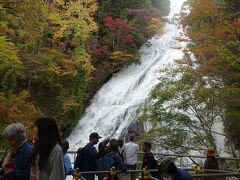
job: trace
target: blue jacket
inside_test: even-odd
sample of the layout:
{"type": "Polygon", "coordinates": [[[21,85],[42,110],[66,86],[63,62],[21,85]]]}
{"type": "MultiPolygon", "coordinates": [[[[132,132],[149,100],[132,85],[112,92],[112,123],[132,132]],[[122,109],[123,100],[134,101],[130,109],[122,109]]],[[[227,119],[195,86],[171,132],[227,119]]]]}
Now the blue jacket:
{"type": "Polygon", "coordinates": [[[13,156],[12,160],[11,162],[15,164],[17,168],[11,172],[9,176],[6,177],[7,180],[28,180],[30,175],[31,165],[28,161],[29,161],[29,155],[31,154],[32,150],[32,145],[28,144],[30,143],[25,143],[24,145],[17,150],[13,156]]]}
{"type": "Polygon", "coordinates": [[[116,154],[112,153],[111,153],[107,154],[107,155],[113,158],[116,164],[116,168],[122,171],[122,172],[126,172],[127,171],[127,167],[125,166],[121,157],[116,154]]]}
{"type": "Polygon", "coordinates": [[[72,175],[74,171],[73,167],[72,169],[70,158],[69,155],[65,153],[63,158],[64,162],[65,174],[68,175],[72,175]]]}
{"type": "Polygon", "coordinates": [[[193,179],[190,174],[186,171],[179,168],[177,168],[177,173],[174,177],[173,180],[193,180],[193,179]]]}

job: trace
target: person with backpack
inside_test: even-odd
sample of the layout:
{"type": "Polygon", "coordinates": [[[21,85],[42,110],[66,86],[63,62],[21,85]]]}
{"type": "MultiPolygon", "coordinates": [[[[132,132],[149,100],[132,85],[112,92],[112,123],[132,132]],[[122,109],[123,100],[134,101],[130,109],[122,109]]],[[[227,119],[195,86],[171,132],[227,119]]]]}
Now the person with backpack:
{"type": "MultiPolygon", "coordinates": [[[[74,169],[79,168],[80,171],[96,171],[97,169],[97,151],[95,147],[93,146],[96,145],[98,143],[100,138],[101,138],[97,132],[94,132],[90,134],[89,139],[89,143],[85,145],[85,147],[81,149],[78,150],[76,159],[74,163],[74,169]]],[[[95,178],[95,174],[91,173],[87,174],[82,174],[84,175],[82,176],[88,180],[94,180],[95,178]]]]}
{"type": "MultiPolygon", "coordinates": [[[[110,152],[101,158],[100,157],[99,164],[99,170],[108,171],[113,167],[115,167],[116,170],[121,170],[119,171],[125,172],[127,171],[127,167],[124,164],[122,159],[118,154],[118,144],[116,143],[112,143],[109,148],[110,152]]],[[[113,176],[115,177],[111,177],[111,179],[116,180],[118,180],[119,179],[117,175],[113,176]]],[[[98,176],[100,177],[99,179],[103,178],[102,176],[98,176]]],[[[107,175],[110,176],[110,174],[107,175]]]]}
{"type": "MultiPolygon", "coordinates": [[[[146,140],[143,144],[144,157],[143,158],[142,169],[146,167],[147,166],[149,170],[152,169],[158,169],[158,164],[153,155],[150,151],[151,149],[151,143],[147,141],[146,140]]],[[[159,172],[151,172],[151,176],[158,179],[161,179],[159,172]]]]}

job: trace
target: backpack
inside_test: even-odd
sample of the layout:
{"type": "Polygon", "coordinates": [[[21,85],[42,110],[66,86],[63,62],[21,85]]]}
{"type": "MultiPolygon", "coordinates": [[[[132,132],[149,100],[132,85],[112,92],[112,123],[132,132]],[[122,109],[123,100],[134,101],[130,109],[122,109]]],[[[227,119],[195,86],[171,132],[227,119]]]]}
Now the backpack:
{"type": "Polygon", "coordinates": [[[85,147],[81,148],[78,149],[76,158],[74,162],[74,169],[79,168],[80,171],[83,170],[84,158],[84,150],[85,152],[84,148],[85,147]]]}
{"type": "Polygon", "coordinates": [[[115,162],[114,158],[108,155],[103,156],[101,159],[100,157],[99,164],[99,168],[100,170],[104,170],[106,171],[110,170],[111,167],[116,166],[116,162],[115,162]]]}

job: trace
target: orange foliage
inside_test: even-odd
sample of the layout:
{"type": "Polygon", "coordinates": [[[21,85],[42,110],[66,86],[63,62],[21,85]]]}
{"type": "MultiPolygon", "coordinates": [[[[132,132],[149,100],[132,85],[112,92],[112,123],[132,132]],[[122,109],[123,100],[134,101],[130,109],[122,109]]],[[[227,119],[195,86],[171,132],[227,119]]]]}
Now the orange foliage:
{"type": "Polygon", "coordinates": [[[23,91],[16,95],[8,95],[8,96],[3,93],[0,93],[0,120],[1,126],[6,126],[11,123],[15,122],[19,122],[23,124],[27,129],[29,134],[30,133],[35,119],[41,115],[41,112],[32,104],[28,102],[27,101],[27,97],[28,99],[30,95],[27,91],[23,91]]]}
{"type": "Polygon", "coordinates": [[[214,80],[211,82],[219,86],[219,90],[224,91],[224,98],[226,117],[224,117],[224,121],[225,129],[232,139],[233,142],[240,147],[239,143],[239,121],[240,113],[239,109],[240,97],[238,95],[240,91],[240,50],[239,46],[240,36],[240,15],[239,10],[240,6],[236,7],[231,5],[232,0],[227,1],[201,0],[195,0],[190,3],[191,11],[182,21],[184,26],[187,27],[188,36],[193,40],[193,45],[188,49],[196,55],[196,60],[191,63],[188,60],[178,61],[180,63],[185,63],[189,65],[195,64],[194,69],[195,73],[198,73],[198,76],[209,77],[207,78],[214,80]]]}

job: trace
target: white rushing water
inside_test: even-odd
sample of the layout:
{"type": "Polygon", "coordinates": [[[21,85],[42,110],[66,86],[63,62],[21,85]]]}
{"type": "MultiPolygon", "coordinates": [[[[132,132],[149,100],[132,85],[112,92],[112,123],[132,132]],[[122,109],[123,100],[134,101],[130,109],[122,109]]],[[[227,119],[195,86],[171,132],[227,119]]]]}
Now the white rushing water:
{"type": "Polygon", "coordinates": [[[75,150],[83,146],[88,142],[89,134],[92,132],[98,132],[101,137],[119,137],[124,130],[129,127],[132,121],[136,120],[139,114],[139,111],[149,97],[149,93],[159,80],[157,80],[158,74],[158,70],[165,65],[174,64],[174,60],[183,58],[183,50],[187,43],[181,43],[176,40],[176,38],[182,35],[183,30],[179,25],[177,12],[179,13],[182,5],[185,0],[171,0],[171,11],[168,17],[169,21],[165,26],[163,30],[163,34],[160,36],[155,36],[149,40],[152,44],[150,47],[142,46],[140,51],[141,53],[141,63],[137,65],[136,64],[132,65],[121,71],[113,77],[105,84],[102,87],[95,95],[90,105],[86,110],[84,115],[72,132],[68,138],[70,145],[70,149],[75,150]]]}

